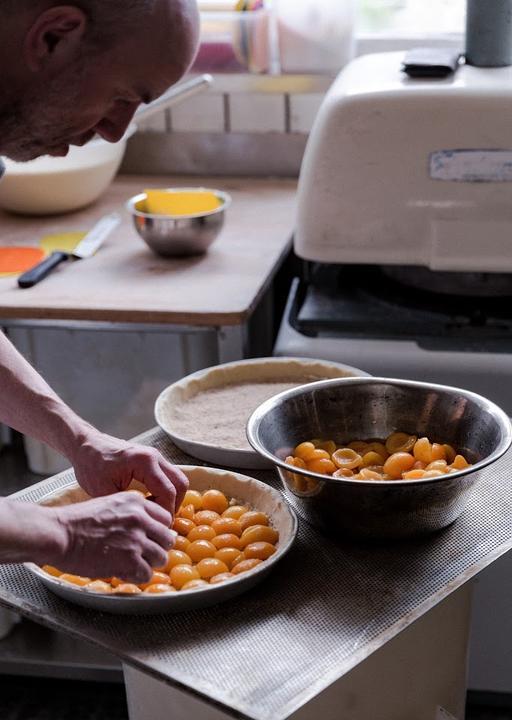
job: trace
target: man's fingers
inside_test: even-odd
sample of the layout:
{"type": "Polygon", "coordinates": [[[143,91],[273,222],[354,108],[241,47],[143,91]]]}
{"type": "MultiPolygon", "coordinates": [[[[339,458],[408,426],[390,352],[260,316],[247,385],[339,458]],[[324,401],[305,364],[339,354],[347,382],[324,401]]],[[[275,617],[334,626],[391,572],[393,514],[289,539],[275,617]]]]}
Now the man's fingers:
{"type": "Polygon", "coordinates": [[[144,544],[142,554],[143,559],[148,563],[151,568],[161,567],[165,566],[168,560],[168,554],[160,545],[148,539],[144,544]]]}
{"type": "Polygon", "coordinates": [[[122,578],[127,581],[137,584],[149,582],[153,574],[153,570],[152,563],[144,556],[139,556],[135,565],[133,565],[128,569],[120,571],[117,576],[122,578]]]}
{"type": "Polygon", "coordinates": [[[167,509],[173,514],[177,512],[183,500],[189,485],[188,479],[184,473],[176,466],[166,460],[158,451],[155,450],[145,457],[149,462],[144,471],[144,477],[137,476],[134,470],[134,476],[143,481],[147,488],[154,496],[156,502],[163,507],[167,509]]]}
{"type": "Polygon", "coordinates": [[[174,515],[176,511],[176,497],[177,493],[175,487],[161,468],[156,458],[147,469],[144,478],[139,478],[144,484],[153,496],[156,503],[169,512],[174,515]]]}
{"type": "Polygon", "coordinates": [[[173,516],[171,512],[160,505],[151,498],[147,498],[144,504],[144,509],[150,516],[152,518],[163,525],[168,528],[172,526],[173,516]]]}
{"type": "Polygon", "coordinates": [[[184,473],[177,467],[167,462],[162,457],[153,467],[153,472],[146,478],[145,483],[159,505],[168,510],[174,515],[180,507],[182,503],[189,485],[188,479],[184,473]]]}
{"type": "Polygon", "coordinates": [[[174,486],[176,493],[176,511],[179,509],[184,499],[186,491],[188,490],[189,482],[187,477],[182,470],[180,470],[177,466],[173,465],[162,458],[159,463],[161,469],[174,486]]]}
{"type": "Polygon", "coordinates": [[[174,546],[175,540],[177,534],[167,526],[150,518],[149,517],[145,529],[146,536],[159,545],[165,550],[169,550],[174,546]]]}

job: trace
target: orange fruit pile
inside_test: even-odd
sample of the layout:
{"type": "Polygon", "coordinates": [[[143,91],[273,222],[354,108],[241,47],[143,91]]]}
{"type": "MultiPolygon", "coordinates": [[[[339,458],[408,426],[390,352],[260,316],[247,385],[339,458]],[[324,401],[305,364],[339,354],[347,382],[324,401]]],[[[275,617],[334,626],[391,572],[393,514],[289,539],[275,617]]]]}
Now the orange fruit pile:
{"type": "MultiPolygon", "coordinates": [[[[409,480],[438,477],[470,467],[470,463],[450,445],[432,442],[427,438],[396,431],[383,440],[353,441],[345,445],[337,445],[334,441],[317,439],[303,442],[296,446],[292,454],[284,461],[295,468],[335,477],[357,480],[409,480]]],[[[306,478],[301,479],[307,486],[306,478]]]]}
{"type": "Polygon", "coordinates": [[[145,594],[166,593],[206,587],[223,582],[256,567],[274,554],[279,537],[278,532],[271,526],[269,518],[266,514],[227,497],[219,490],[211,489],[202,493],[195,490],[188,490],[172,526],[178,534],[175,545],[168,553],[168,559],[164,566],[155,569],[149,582],[142,584],[127,583],[118,578],[94,579],[64,573],[49,565],[42,566],[44,570],[51,575],[91,591],[100,593],[145,594]]]}

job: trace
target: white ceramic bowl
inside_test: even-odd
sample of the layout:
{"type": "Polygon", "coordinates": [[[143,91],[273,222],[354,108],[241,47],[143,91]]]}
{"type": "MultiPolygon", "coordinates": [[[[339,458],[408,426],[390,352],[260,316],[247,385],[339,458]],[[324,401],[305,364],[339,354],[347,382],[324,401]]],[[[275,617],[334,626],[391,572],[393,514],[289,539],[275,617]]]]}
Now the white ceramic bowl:
{"type": "Polygon", "coordinates": [[[53,157],[45,156],[21,164],[5,158],[6,171],[0,183],[0,208],[16,213],[28,215],[45,215],[69,212],[87,206],[101,196],[113,179],[122,161],[127,141],[136,130],[136,125],[131,125],[119,143],[110,143],[100,138],[94,139],[82,147],[71,146],[67,157],[53,157]]]}
{"type": "MultiPolygon", "coordinates": [[[[307,376],[314,380],[348,377],[369,376],[364,371],[339,363],[307,358],[268,357],[231,362],[208,368],[194,373],[174,383],[162,391],[155,403],[155,419],[158,424],[169,436],[178,447],[193,457],[218,465],[247,469],[257,469],[270,468],[273,464],[253,450],[247,440],[245,449],[232,449],[212,441],[200,441],[186,434],[186,430],[180,428],[179,417],[176,412],[180,405],[201,392],[217,389],[233,384],[252,382],[264,382],[281,381],[294,382],[298,385],[304,382],[303,378],[307,376]]],[[[219,413],[212,405],[211,418],[220,417],[219,413]]],[[[256,406],[247,414],[242,427],[245,432],[245,425],[256,406]]]]}
{"type": "MultiPolygon", "coordinates": [[[[280,492],[251,477],[219,469],[191,466],[179,466],[189,478],[190,488],[202,491],[212,488],[220,490],[227,495],[266,513],[269,517],[271,525],[279,532],[277,550],[270,558],[251,570],[219,584],[197,589],[154,595],[141,593],[141,595],[99,594],[71,584],[49,575],[33,563],[25,563],[26,569],[46,586],[53,593],[75,604],[102,611],[120,614],[155,614],[180,612],[208,606],[231,599],[250,589],[266,577],[275,565],[291,547],[297,534],[297,519],[280,492]]],[[[73,481],[67,487],[50,493],[41,499],[41,504],[60,506],[89,499],[86,493],[73,481]]]]}

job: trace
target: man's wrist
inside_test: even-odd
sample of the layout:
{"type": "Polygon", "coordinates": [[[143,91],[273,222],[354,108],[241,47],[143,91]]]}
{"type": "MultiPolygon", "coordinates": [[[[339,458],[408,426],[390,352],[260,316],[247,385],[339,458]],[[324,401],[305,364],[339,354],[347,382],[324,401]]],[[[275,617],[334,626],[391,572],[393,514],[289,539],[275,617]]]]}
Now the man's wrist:
{"type": "Polygon", "coordinates": [[[64,557],[67,551],[67,532],[64,523],[62,522],[58,508],[39,508],[42,512],[40,519],[42,521],[38,532],[37,543],[34,550],[33,561],[40,565],[47,564],[58,565],[60,560],[64,557]]]}
{"type": "Polygon", "coordinates": [[[76,455],[83,446],[92,442],[94,437],[98,435],[99,431],[83,419],[74,413],[69,407],[64,404],[55,407],[53,406],[48,410],[54,419],[52,426],[53,431],[48,439],[48,443],[69,460],[73,465],[76,455]]]}
{"type": "Polygon", "coordinates": [[[39,564],[50,563],[57,561],[65,555],[67,543],[66,531],[64,526],[60,523],[56,508],[46,508],[35,504],[6,499],[1,499],[0,504],[0,562],[4,563],[33,561],[39,564]]]}

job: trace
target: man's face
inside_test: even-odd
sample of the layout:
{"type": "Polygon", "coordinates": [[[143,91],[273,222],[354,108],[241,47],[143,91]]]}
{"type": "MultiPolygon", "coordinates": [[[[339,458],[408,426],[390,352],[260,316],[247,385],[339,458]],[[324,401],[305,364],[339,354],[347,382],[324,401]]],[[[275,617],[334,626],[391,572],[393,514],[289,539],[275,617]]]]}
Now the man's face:
{"type": "Polygon", "coordinates": [[[185,22],[179,32],[170,37],[168,24],[158,14],[151,19],[151,27],[145,27],[139,32],[129,34],[111,49],[99,51],[84,46],[78,56],[65,70],[53,75],[37,76],[15,104],[0,112],[1,153],[14,160],[27,161],[42,155],[66,155],[70,145],[83,145],[96,134],[111,142],[116,142],[123,136],[138,106],[155,99],[183,75],[192,58],[195,44],[195,26],[185,22]]]}

